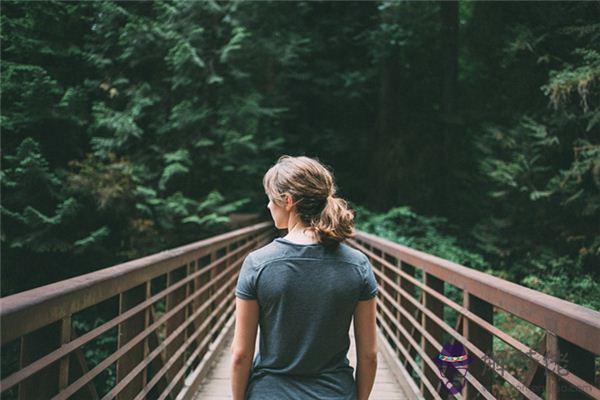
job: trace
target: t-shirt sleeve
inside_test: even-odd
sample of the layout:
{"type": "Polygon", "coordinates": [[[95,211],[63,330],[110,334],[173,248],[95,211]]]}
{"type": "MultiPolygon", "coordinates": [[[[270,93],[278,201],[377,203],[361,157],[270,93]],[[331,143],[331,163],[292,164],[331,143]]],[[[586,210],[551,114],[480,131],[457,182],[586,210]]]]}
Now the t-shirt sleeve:
{"type": "Polygon", "coordinates": [[[363,265],[363,284],[361,293],[358,300],[368,300],[374,297],[378,294],[378,290],[377,283],[373,270],[373,268],[368,258],[367,257],[363,265]]]}
{"type": "Polygon", "coordinates": [[[252,259],[249,254],[244,260],[238,276],[235,293],[236,296],[242,299],[250,300],[257,299],[256,288],[256,277],[254,265],[252,259]]]}

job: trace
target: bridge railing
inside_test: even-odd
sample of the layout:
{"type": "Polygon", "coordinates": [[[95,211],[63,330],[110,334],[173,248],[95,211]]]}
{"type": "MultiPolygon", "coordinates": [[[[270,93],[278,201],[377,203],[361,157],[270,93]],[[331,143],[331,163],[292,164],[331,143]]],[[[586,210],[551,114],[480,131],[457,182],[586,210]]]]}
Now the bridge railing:
{"type": "Polygon", "coordinates": [[[439,354],[446,338],[451,343],[460,342],[474,361],[467,368],[465,387],[454,398],[497,398],[556,399],[600,398],[600,390],[594,384],[597,373],[595,359],[600,353],[600,313],[493,276],[398,244],[360,231],[350,244],[367,254],[372,262],[379,285],[377,322],[379,327],[402,363],[403,371],[416,381],[423,396],[428,399],[445,399],[449,392],[442,386],[447,383],[434,360],[439,354]],[[501,313],[503,318],[525,321],[543,334],[541,341],[533,348],[495,326],[494,321],[501,313]],[[509,365],[495,353],[501,345],[510,349],[514,359],[520,358],[525,365],[523,373],[517,374],[513,365],[509,365]],[[509,394],[492,394],[492,383],[499,382],[508,387],[509,394]]]}
{"type": "MultiPolygon", "coordinates": [[[[249,251],[268,242],[273,236],[272,223],[263,223],[88,274],[0,299],[0,310],[3,358],[9,352],[18,352],[18,365],[0,381],[0,393],[6,398],[74,398],[95,399],[190,398],[206,372],[208,364],[233,320],[235,279],[242,261],[249,251]],[[75,326],[81,316],[113,308],[113,314],[97,326],[77,334],[75,326]],[[86,350],[105,348],[106,354],[91,364],[86,350]],[[114,381],[106,391],[98,392],[99,382],[114,381]],[[117,340],[112,347],[103,345],[112,335],[117,340]]],[[[433,360],[439,352],[446,337],[463,344],[475,362],[468,367],[466,389],[455,398],[492,397],[493,374],[510,385],[520,397],[532,399],[600,398],[598,387],[594,387],[595,359],[600,349],[600,313],[359,231],[351,244],[370,256],[379,282],[378,325],[405,368],[427,398],[446,398],[441,377],[433,360]],[[545,333],[538,347],[530,347],[495,326],[494,317],[504,312],[536,326],[545,333]],[[522,375],[516,374],[493,353],[500,340],[531,363],[522,375]],[[566,383],[572,391],[561,389],[561,383],[566,383]],[[460,301],[453,300],[458,293],[460,301]]]]}
{"type": "Polygon", "coordinates": [[[0,385],[1,398],[38,399],[62,399],[71,398],[94,399],[161,399],[190,398],[203,375],[223,331],[233,322],[235,282],[242,262],[248,252],[266,243],[274,234],[271,222],[264,222],[177,248],[0,299],[1,336],[3,356],[12,355],[17,362],[8,375],[4,373],[0,385]],[[81,316],[105,312],[108,308],[110,316],[98,325],[78,334],[75,326],[81,316]],[[104,357],[91,363],[87,349],[105,349],[104,357]],[[107,390],[98,391],[98,383],[108,381],[113,383],[107,390]]]}

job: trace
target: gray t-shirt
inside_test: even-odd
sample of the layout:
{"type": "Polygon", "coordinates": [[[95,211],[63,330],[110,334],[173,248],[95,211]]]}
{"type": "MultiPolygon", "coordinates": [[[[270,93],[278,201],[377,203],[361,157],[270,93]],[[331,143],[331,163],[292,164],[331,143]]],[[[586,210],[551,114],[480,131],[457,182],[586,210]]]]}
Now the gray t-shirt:
{"type": "Polygon", "coordinates": [[[249,253],[242,265],[235,292],[236,296],[243,299],[258,299],[260,311],[259,322],[260,332],[259,351],[254,358],[246,395],[246,400],[299,400],[308,399],[331,400],[356,400],[356,388],[353,374],[354,370],[347,357],[350,343],[349,330],[357,301],[373,298],[378,292],[377,283],[368,256],[344,243],[331,249],[319,244],[297,244],[279,237],[263,247],[249,253]]]}

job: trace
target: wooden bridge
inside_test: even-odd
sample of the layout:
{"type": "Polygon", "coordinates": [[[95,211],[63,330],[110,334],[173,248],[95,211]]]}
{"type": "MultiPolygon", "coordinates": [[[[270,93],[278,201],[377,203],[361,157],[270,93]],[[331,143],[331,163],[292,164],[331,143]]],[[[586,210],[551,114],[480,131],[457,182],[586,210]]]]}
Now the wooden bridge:
{"type": "MultiPolygon", "coordinates": [[[[0,299],[2,366],[0,390],[3,399],[231,399],[228,378],[229,349],[234,323],[234,288],[242,261],[249,252],[270,242],[277,232],[270,223],[264,222],[174,249],[0,299]]],[[[600,399],[598,357],[600,353],[600,313],[363,232],[347,243],[369,255],[379,284],[377,325],[380,358],[372,399],[496,399],[600,399]],[[450,394],[445,387],[445,378],[434,361],[445,343],[461,342],[473,360],[466,373],[466,384],[460,393],[450,394]],[[533,336],[520,340],[502,329],[507,322],[528,325],[533,336]]],[[[355,353],[351,347],[348,357],[355,366],[355,353]]]]}

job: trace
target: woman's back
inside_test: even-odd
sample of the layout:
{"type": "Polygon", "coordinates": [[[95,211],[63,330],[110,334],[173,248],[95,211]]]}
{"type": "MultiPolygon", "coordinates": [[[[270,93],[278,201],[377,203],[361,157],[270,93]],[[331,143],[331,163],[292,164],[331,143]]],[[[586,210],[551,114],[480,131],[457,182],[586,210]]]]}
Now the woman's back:
{"type": "Polygon", "coordinates": [[[343,243],[331,248],[320,244],[299,244],[277,237],[271,243],[248,254],[242,266],[236,288],[236,296],[243,299],[257,299],[259,306],[260,344],[259,351],[253,361],[252,370],[247,390],[247,399],[356,399],[356,389],[353,372],[347,357],[349,346],[349,328],[357,301],[370,299],[377,294],[377,284],[368,258],[361,252],[343,243]]]}

